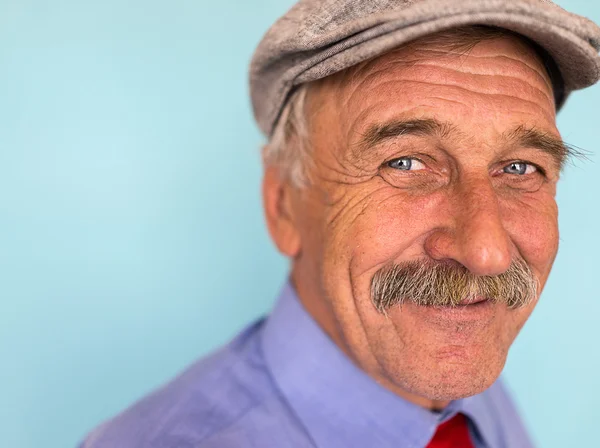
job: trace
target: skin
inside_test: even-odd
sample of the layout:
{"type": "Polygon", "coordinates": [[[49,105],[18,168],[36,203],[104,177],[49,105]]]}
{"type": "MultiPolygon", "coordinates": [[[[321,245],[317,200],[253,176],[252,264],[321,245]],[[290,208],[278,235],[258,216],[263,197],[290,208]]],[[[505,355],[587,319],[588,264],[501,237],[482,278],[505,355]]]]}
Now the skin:
{"type": "Polygon", "coordinates": [[[508,309],[506,305],[488,303],[455,309],[431,309],[409,304],[393,308],[385,315],[377,312],[370,299],[370,283],[375,272],[387,263],[414,260],[432,260],[460,264],[476,275],[495,276],[507,270],[513,260],[520,258],[529,264],[543,290],[558,249],[557,207],[555,197],[561,162],[544,151],[511,140],[508,136],[515,128],[534,129],[559,140],[551,83],[535,51],[515,37],[503,37],[479,43],[467,53],[457,54],[431,44],[413,44],[319,82],[310,90],[308,101],[311,153],[308,169],[310,184],[302,189],[289,184],[276,166],[266,166],[262,189],[269,232],[280,251],[292,259],[292,281],[305,308],[346,355],[377,382],[407,400],[430,409],[444,408],[451,400],[474,395],[488,388],[502,371],[509,348],[538,301],[520,309],[508,309]],[[390,137],[368,148],[361,139],[374,124],[430,118],[448,125],[444,133],[390,137]],[[502,170],[512,162],[528,162],[527,175],[507,174],[502,170]],[[411,171],[388,167],[387,162],[404,157],[413,157],[411,171]]]}

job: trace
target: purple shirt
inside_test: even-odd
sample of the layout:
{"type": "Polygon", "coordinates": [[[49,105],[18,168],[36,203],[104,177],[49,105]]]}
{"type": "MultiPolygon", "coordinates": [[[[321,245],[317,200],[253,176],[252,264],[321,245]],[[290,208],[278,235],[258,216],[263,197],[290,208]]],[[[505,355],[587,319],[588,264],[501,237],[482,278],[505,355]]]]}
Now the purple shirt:
{"type": "Polygon", "coordinates": [[[215,354],[199,361],[174,380],[140,401],[126,411],[95,429],[82,444],[82,448],[282,448],[366,448],[424,448],[433,436],[437,425],[461,411],[467,416],[472,440],[476,447],[498,448],[502,447],[523,448],[532,446],[512,403],[500,381],[479,395],[452,402],[442,413],[434,413],[410,403],[382,387],[353,364],[327,336],[304,309],[291,286],[287,284],[270,316],[253,324],[215,354]]]}

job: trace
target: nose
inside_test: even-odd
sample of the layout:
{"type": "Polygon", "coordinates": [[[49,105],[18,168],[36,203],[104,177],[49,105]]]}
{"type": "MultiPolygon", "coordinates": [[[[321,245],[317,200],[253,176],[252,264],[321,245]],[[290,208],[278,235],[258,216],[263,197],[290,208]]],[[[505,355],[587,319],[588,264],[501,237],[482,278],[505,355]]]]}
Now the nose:
{"type": "Polygon", "coordinates": [[[426,253],[435,260],[453,260],[463,265],[474,275],[485,276],[495,276],[507,271],[511,263],[511,241],[509,235],[504,226],[497,195],[488,177],[458,184],[454,192],[449,195],[448,202],[449,225],[441,227],[428,236],[425,245],[426,253]]]}

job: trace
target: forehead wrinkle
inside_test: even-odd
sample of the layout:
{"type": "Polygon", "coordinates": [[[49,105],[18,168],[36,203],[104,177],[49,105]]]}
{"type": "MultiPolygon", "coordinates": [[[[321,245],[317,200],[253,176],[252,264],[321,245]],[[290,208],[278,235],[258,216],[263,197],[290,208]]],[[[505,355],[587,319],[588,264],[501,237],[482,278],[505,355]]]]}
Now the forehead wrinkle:
{"type": "MultiPolygon", "coordinates": [[[[358,64],[333,76],[339,77],[340,87],[347,87],[357,82],[361,75],[367,77],[371,74],[379,73],[395,66],[410,67],[416,65],[436,65],[435,62],[444,59],[462,59],[461,68],[470,59],[501,59],[519,64],[526,68],[540,78],[552,93],[554,92],[553,86],[548,73],[540,56],[531,48],[521,41],[514,41],[521,49],[520,57],[511,56],[501,51],[496,53],[483,55],[473,54],[481,42],[474,42],[472,46],[462,49],[447,48],[442,45],[430,44],[418,45],[418,42],[409,43],[384,54],[358,64]],[[528,61],[533,58],[537,63],[538,67],[528,61]]],[[[484,42],[498,41],[501,39],[492,39],[484,42]]],[[[498,64],[489,64],[490,68],[498,64]]]]}
{"type": "MultiPolygon", "coordinates": [[[[547,111],[535,101],[523,99],[523,98],[503,93],[492,92],[488,92],[466,87],[456,84],[443,84],[426,81],[410,80],[402,80],[403,83],[410,84],[424,84],[433,87],[443,87],[467,92],[473,94],[484,95],[492,97],[504,97],[512,99],[517,99],[521,102],[526,103],[538,109],[548,118],[552,121],[554,121],[554,115],[547,111]]],[[[380,83],[380,85],[397,84],[399,81],[388,81],[380,83]]]]}
{"type": "MultiPolygon", "coordinates": [[[[391,83],[416,81],[423,82],[422,79],[432,77],[443,77],[445,84],[431,82],[430,84],[438,86],[455,86],[460,87],[469,84],[498,87],[498,83],[495,84],[487,82],[495,77],[517,85],[516,88],[524,88],[536,92],[549,102],[554,110],[554,95],[551,89],[545,90],[535,85],[536,83],[525,79],[521,76],[508,74],[488,73],[480,73],[475,70],[470,70],[466,68],[449,67],[431,62],[417,63],[410,67],[403,67],[402,72],[389,72],[383,67],[367,75],[357,83],[353,87],[347,98],[347,103],[351,102],[353,95],[354,97],[357,93],[364,97],[364,91],[391,83]],[[457,77],[464,75],[471,75],[481,81],[473,80],[452,79],[452,76],[443,76],[445,73],[455,73],[457,77]],[[425,73],[417,73],[419,66],[428,67],[425,73]],[[393,78],[389,80],[384,80],[387,78],[393,78]]],[[[483,90],[472,88],[467,88],[478,93],[486,93],[483,90]]],[[[500,88],[495,88],[491,93],[499,93],[500,88]]]]}
{"type": "MultiPolygon", "coordinates": [[[[433,67],[445,70],[453,71],[458,73],[469,74],[476,76],[487,77],[495,77],[519,81],[540,92],[543,96],[548,98],[553,103],[554,99],[553,89],[549,81],[536,71],[529,66],[517,60],[511,60],[521,65],[530,73],[534,74],[544,85],[548,89],[543,89],[536,85],[537,82],[528,81],[513,70],[504,69],[505,73],[501,71],[491,69],[498,64],[487,64],[482,66],[482,70],[474,69],[463,64],[457,68],[435,63],[425,61],[415,64],[415,66],[433,67]],[[490,70],[485,69],[490,68],[490,70]]],[[[488,57],[482,57],[479,59],[488,59],[488,57]]],[[[490,59],[496,59],[496,57],[490,59]]]]}
{"type": "Polygon", "coordinates": [[[357,82],[360,82],[360,77],[367,77],[373,74],[379,73],[389,68],[396,66],[410,65],[419,59],[409,59],[402,53],[407,53],[407,46],[402,46],[389,52],[360,63],[347,69],[340,73],[335,75],[340,77],[340,86],[347,87],[357,82]],[[379,68],[377,66],[384,66],[379,68]]]}
{"type": "MultiPolygon", "coordinates": [[[[518,88],[525,88],[533,91],[530,93],[538,94],[548,101],[553,105],[554,103],[554,96],[549,94],[548,92],[518,77],[508,75],[492,74],[483,74],[465,71],[460,71],[461,74],[467,74],[478,78],[481,80],[474,83],[476,85],[487,86],[490,79],[495,78],[509,82],[512,84],[521,84],[514,86],[518,88]]],[[[465,84],[457,80],[457,82],[449,82],[446,84],[434,84],[437,85],[446,85],[450,87],[460,87],[465,84]]],[[[482,90],[477,90],[465,87],[467,89],[477,93],[486,93],[482,90]]],[[[404,81],[415,81],[419,82],[419,79],[412,79],[408,77],[404,81]]],[[[497,89],[492,93],[498,93],[497,89]]],[[[510,89],[513,86],[509,86],[510,89]]]]}
{"type": "MultiPolygon", "coordinates": [[[[374,67],[383,65],[383,66],[376,69],[372,68],[361,76],[358,73],[350,77],[345,81],[338,84],[338,87],[345,93],[337,97],[344,100],[339,105],[348,107],[349,105],[358,93],[362,98],[366,91],[369,91],[372,85],[378,85],[377,82],[383,80],[388,75],[392,73],[399,75],[407,64],[405,61],[396,61],[394,62],[389,62],[384,65],[381,62],[373,66],[374,67]],[[392,69],[400,66],[400,70],[394,70],[392,69]]],[[[394,81],[398,82],[399,80],[394,81]]]]}
{"type": "MultiPolygon", "coordinates": [[[[465,83],[460,80],[449,81],[445,84],[421,81],[423,74],[418,79],[414,79],[414,65],[420,65],[431,67],[433,71],[438,71],[437,75],[441,77],[443,71],[455,72],[459,77],[461,74],[481,77],[482,81],[477,84],[484,86],[489,85],[488,80],[494,77],[504,79],[517,84],[517,89],[524,89],[535,92],[534,95],[539,95],[550,104],[553,113],[555,109],[554,94],[535,85],[536,83],[528,81],[519,76],[512,76],[504,74],[482,74],[464,70],[459,70],[453,67],[449,68],[433,63],[416,63],[409,67],[406,61],[398,61],[391,64],[376,64],[380,67],[372,70],[357,81],[355,77],[350,91],[338,96],[338,105],[343,108],[349,108],[355,97],[359,98],[358,104],[363,103],[366,93],[374,89],[404,82],[418,82],[438,87],[453,87],[465,89],[474,93],[496,95],[518,98],[543,110],[545,116],[552,120],[556,117],[539,106],[538,101],[522,99],[519,91],[514,95],[504,94],[499,87],[488,93],[484,90],[471,87],[465,87],[465,83]],[[402,70],[393,72],[387,69],[391,66],[401,66],[402,70]],[[393,78],[388,80],[385,78],[393,78]]],[[[349,88],[349,82],[345,86],[349,88]]],[[[536,76],[540,75],[536,71],[536,76]]]]}
{"type": "MultiPolygon", "coordinates": [[[[509,55],[499,53],[495,55],[471,55],[469,56],[475,59],[489,59],[493,58],[506,60],[511,62],[515,62],[526,67],[530,71],[536,74],[542,80],[549,90],[553,91],[553,86],[549,76],[546,68],[543,68],[543,70],[538,70],[534,65],[528,64],[525,59],[518,59],[513,57],[509,55]]],[[[542,62],[536,55],[536,59],[541,67],[544,67],[542,62]]]]}

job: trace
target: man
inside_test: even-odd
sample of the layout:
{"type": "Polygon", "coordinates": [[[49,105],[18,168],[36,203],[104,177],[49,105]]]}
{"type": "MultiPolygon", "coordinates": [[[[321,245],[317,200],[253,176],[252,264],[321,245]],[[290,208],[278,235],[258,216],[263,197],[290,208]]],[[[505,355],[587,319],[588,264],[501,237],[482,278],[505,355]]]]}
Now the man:
{"type": "Polygon", "coordinates": [[[556,188],[560,172],[571,151],[556,129],[556,113],[571,91],[591,85],[600,78],[600,28],[543,0],[482,1],[302,0],[271,28],[257,49],[251,68],[252,100],[257,121],[269,140],[264,151],[263,199],[268,228],[277,248],[291,260],[291,275],[271,316],[254,324],[219,352],[195,365],[177,379],[90,434],[82,447],[220,447],[526,447],[531,445],[499,378],[510,346],[534,308],[549,275],[558,247],[556,188]]]}

